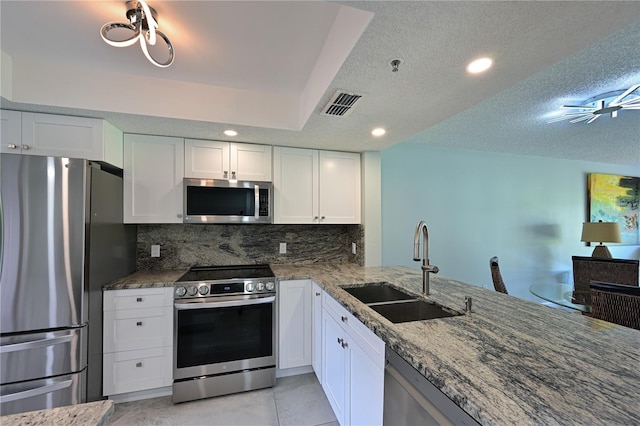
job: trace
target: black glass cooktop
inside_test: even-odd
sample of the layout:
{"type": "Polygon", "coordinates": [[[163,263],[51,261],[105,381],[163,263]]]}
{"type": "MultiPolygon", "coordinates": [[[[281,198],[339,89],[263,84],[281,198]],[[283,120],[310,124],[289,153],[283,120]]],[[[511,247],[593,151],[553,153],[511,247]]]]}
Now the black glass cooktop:
{"type": "Polygon", "coordinates": [[[274,274],[269,265],[263,264],[245,265],[221,266],[209,266],[193,267],[185,274],[179,278],[177,282],[206,281],[213,281],[239,279],[273,278],[274,274]]]}

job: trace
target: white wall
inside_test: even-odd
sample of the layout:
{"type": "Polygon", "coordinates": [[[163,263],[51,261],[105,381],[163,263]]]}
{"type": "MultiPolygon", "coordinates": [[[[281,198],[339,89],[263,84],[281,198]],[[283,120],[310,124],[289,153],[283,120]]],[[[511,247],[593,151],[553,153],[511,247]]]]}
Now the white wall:
{"type": "MultiPolygon", "coordinates": [[[[414,228],[420,220],[425,220],[429,229],[431,263],[440,267],[440,275],[487,288],[493,288],[489,268],[489,258],[499,256],[501,271],[510,295],[541,302],[527,291],[531,284],[544,281],[572,282],[571,255],[590,256],[593,249],[580,242],[581,227],[587,216],[586,175],[591,172],[639,176],[640,172],[637,168],[585,162],[430,147],[425,145],[404,143],[381,152],[382,181],[382,262],[384,266],[403,265],[419,269],[419,263],[412,261],[414,228]]],[[[623,246],[607,244],[614,258],[640,259],[640,246],[623,246]]]]}

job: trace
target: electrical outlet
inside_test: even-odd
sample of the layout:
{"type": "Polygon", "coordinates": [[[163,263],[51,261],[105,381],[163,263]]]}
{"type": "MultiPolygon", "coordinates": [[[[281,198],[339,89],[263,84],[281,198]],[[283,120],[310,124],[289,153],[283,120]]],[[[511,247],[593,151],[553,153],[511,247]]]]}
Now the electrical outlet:
{"type": "Polygon", "coordinates": [[[151,245],[151,257],[160,257],[160,245],[151,245]]]}
{"type": "Polygon", "coordinates": [[[280,243],[279,246],[279,253],[282,254],[286,254],[287,252],[287,244],[285,243],[280,243]]]}
{"type": "Polygon", "coordinates": [[[351,250],[354,255],[357,253],[357,247],[355,242],[353,242],[351,246],[351,250]]]}

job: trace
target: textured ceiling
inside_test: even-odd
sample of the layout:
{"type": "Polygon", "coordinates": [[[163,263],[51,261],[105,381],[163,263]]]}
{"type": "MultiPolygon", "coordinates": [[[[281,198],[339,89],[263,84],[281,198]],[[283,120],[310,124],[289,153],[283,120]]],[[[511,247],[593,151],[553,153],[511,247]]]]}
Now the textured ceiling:
{"type": "MultiPolygon", "coordinates": [[[[546,123],[563,103],[582,101],[598,93],[621,89],[640,82],[640,2],[558,1],[475,2],[459,1],[372,1],[350,2],[312,3],[317,8],[318,24],[308,32],[291,23],[297,13],[308,16],[310,8],[290,9],[284,19],[285,38],[300,40],[300,45],[279,45],[273,33],[279,18],[268,13],[271,9],[282,15],[282,5],[295,6],[298,2],[170,2],[159,0],[150,4],[160,11],[160,27],[172,38],[172,29],[189,29],[189,18],[179,12],[186,10],[198,20],[188,36],[210,49],[206,54],[214,64],[188,64],[189,55],[176,48],[176,69],[174,78],[250,91],[265,90],[264,75],[251,75],[259,65],[237,61],[229,46],[250,43],[266,31],[258,60],[268,72],[267,77],[292,86],[278,89],[289,94],[304,85],[304,76],[315,66],[309,56],[296,60],[304,52],[319,56],[328,45],[329,24],[338,5],[373,13],[373,17],[352,47],[335,42],[331,46],[348,50],[343,62],[334,72],[325,72],[327,84],[300,130],[287,130],[268,123],[237,125],[241,120],[186,119],[164,114],[159,106],[123,115],[128,99],[120,99],[121,109],[61,106],[52,102],[20,102],[19,93],[3,94],[2,107],[103,117],[127,132],[229,140],[221,131],[231,126],[239,132],[238,141],[304,147],[358,151],[381,150],[403,141],[459,148],[613,163],[640,165],[640,111],[622,112],[616,120],[604,116],[592,124],[546,123]],[[343,118],[322,116],[319,111],[338,88],[364,94],[351,114],[343,118]],[[486,75],[470,77],[463,71],[467,61],[481,55],[492,55],[496,66],[486,75]],[[229,31],[208,32],[207,16],[228,16],[245,16],[235,25],[225,24],[229,31]],[[277,76],[284,57],[293,64],[296,78],[277,76]],[[216,74],[216,50],[222,51],[228,67],[216,74]],[[397,56],[404,60],[399,72],[393,74],[387,62],[397,56]],[[374,139],[369,132],[375,126],[387,127],[386,136],[374,139]]],[[[97,36],[85,50],[75,50],[66,45],[46,45],[52,51],[43,56],[43,67],[55,59],[89,68],[103,66],[107,70],[119,63],[119,51],[107,46],[97,36]]],[[[19,57],[38,58],[36,43],[20,48],[7,33],[5,0],[0,1],[2,52],[19,57]]],[[[142,60],[127,66],[126,75],[166,79],[165,84],[172,84],[164,69],[151,69],[142,60]]],[[[29,26],[38,36],[53,38],[62,25],[52,22],[43,27],[29,26]]],[[[191,98],[181,99],[178,92],[172,92],[167,104],[189,103],[191,98]]],[[[121,18],[112,11],[101,11],[100,23],[121,18]]],[[[55,2],[63,11],[77,2],[55,2]]],[[[224,104],[218,97],[206,100],[213,105],[224,104]]],[[[234,113],[242,115],[241,106],[233,105],[234,113]]],[[[60,81],[61,86],[74,84],[70,81],[60,81]]],[[[41,13],[36,7],[30,13],[41,13]]]]}

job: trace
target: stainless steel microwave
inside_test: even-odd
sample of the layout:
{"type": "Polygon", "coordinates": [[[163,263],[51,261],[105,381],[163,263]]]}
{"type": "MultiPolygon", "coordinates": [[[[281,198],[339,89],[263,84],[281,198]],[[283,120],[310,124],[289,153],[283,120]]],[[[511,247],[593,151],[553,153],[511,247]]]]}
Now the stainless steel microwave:
{"type": "Polygon", "coordinates": [[[212,179],[184,178],[184,210],[183,223],[235,223],[239,224],[246,223],[272,223],[272,208],[273,184],[269,182],[235,181],[212,179]]]}

